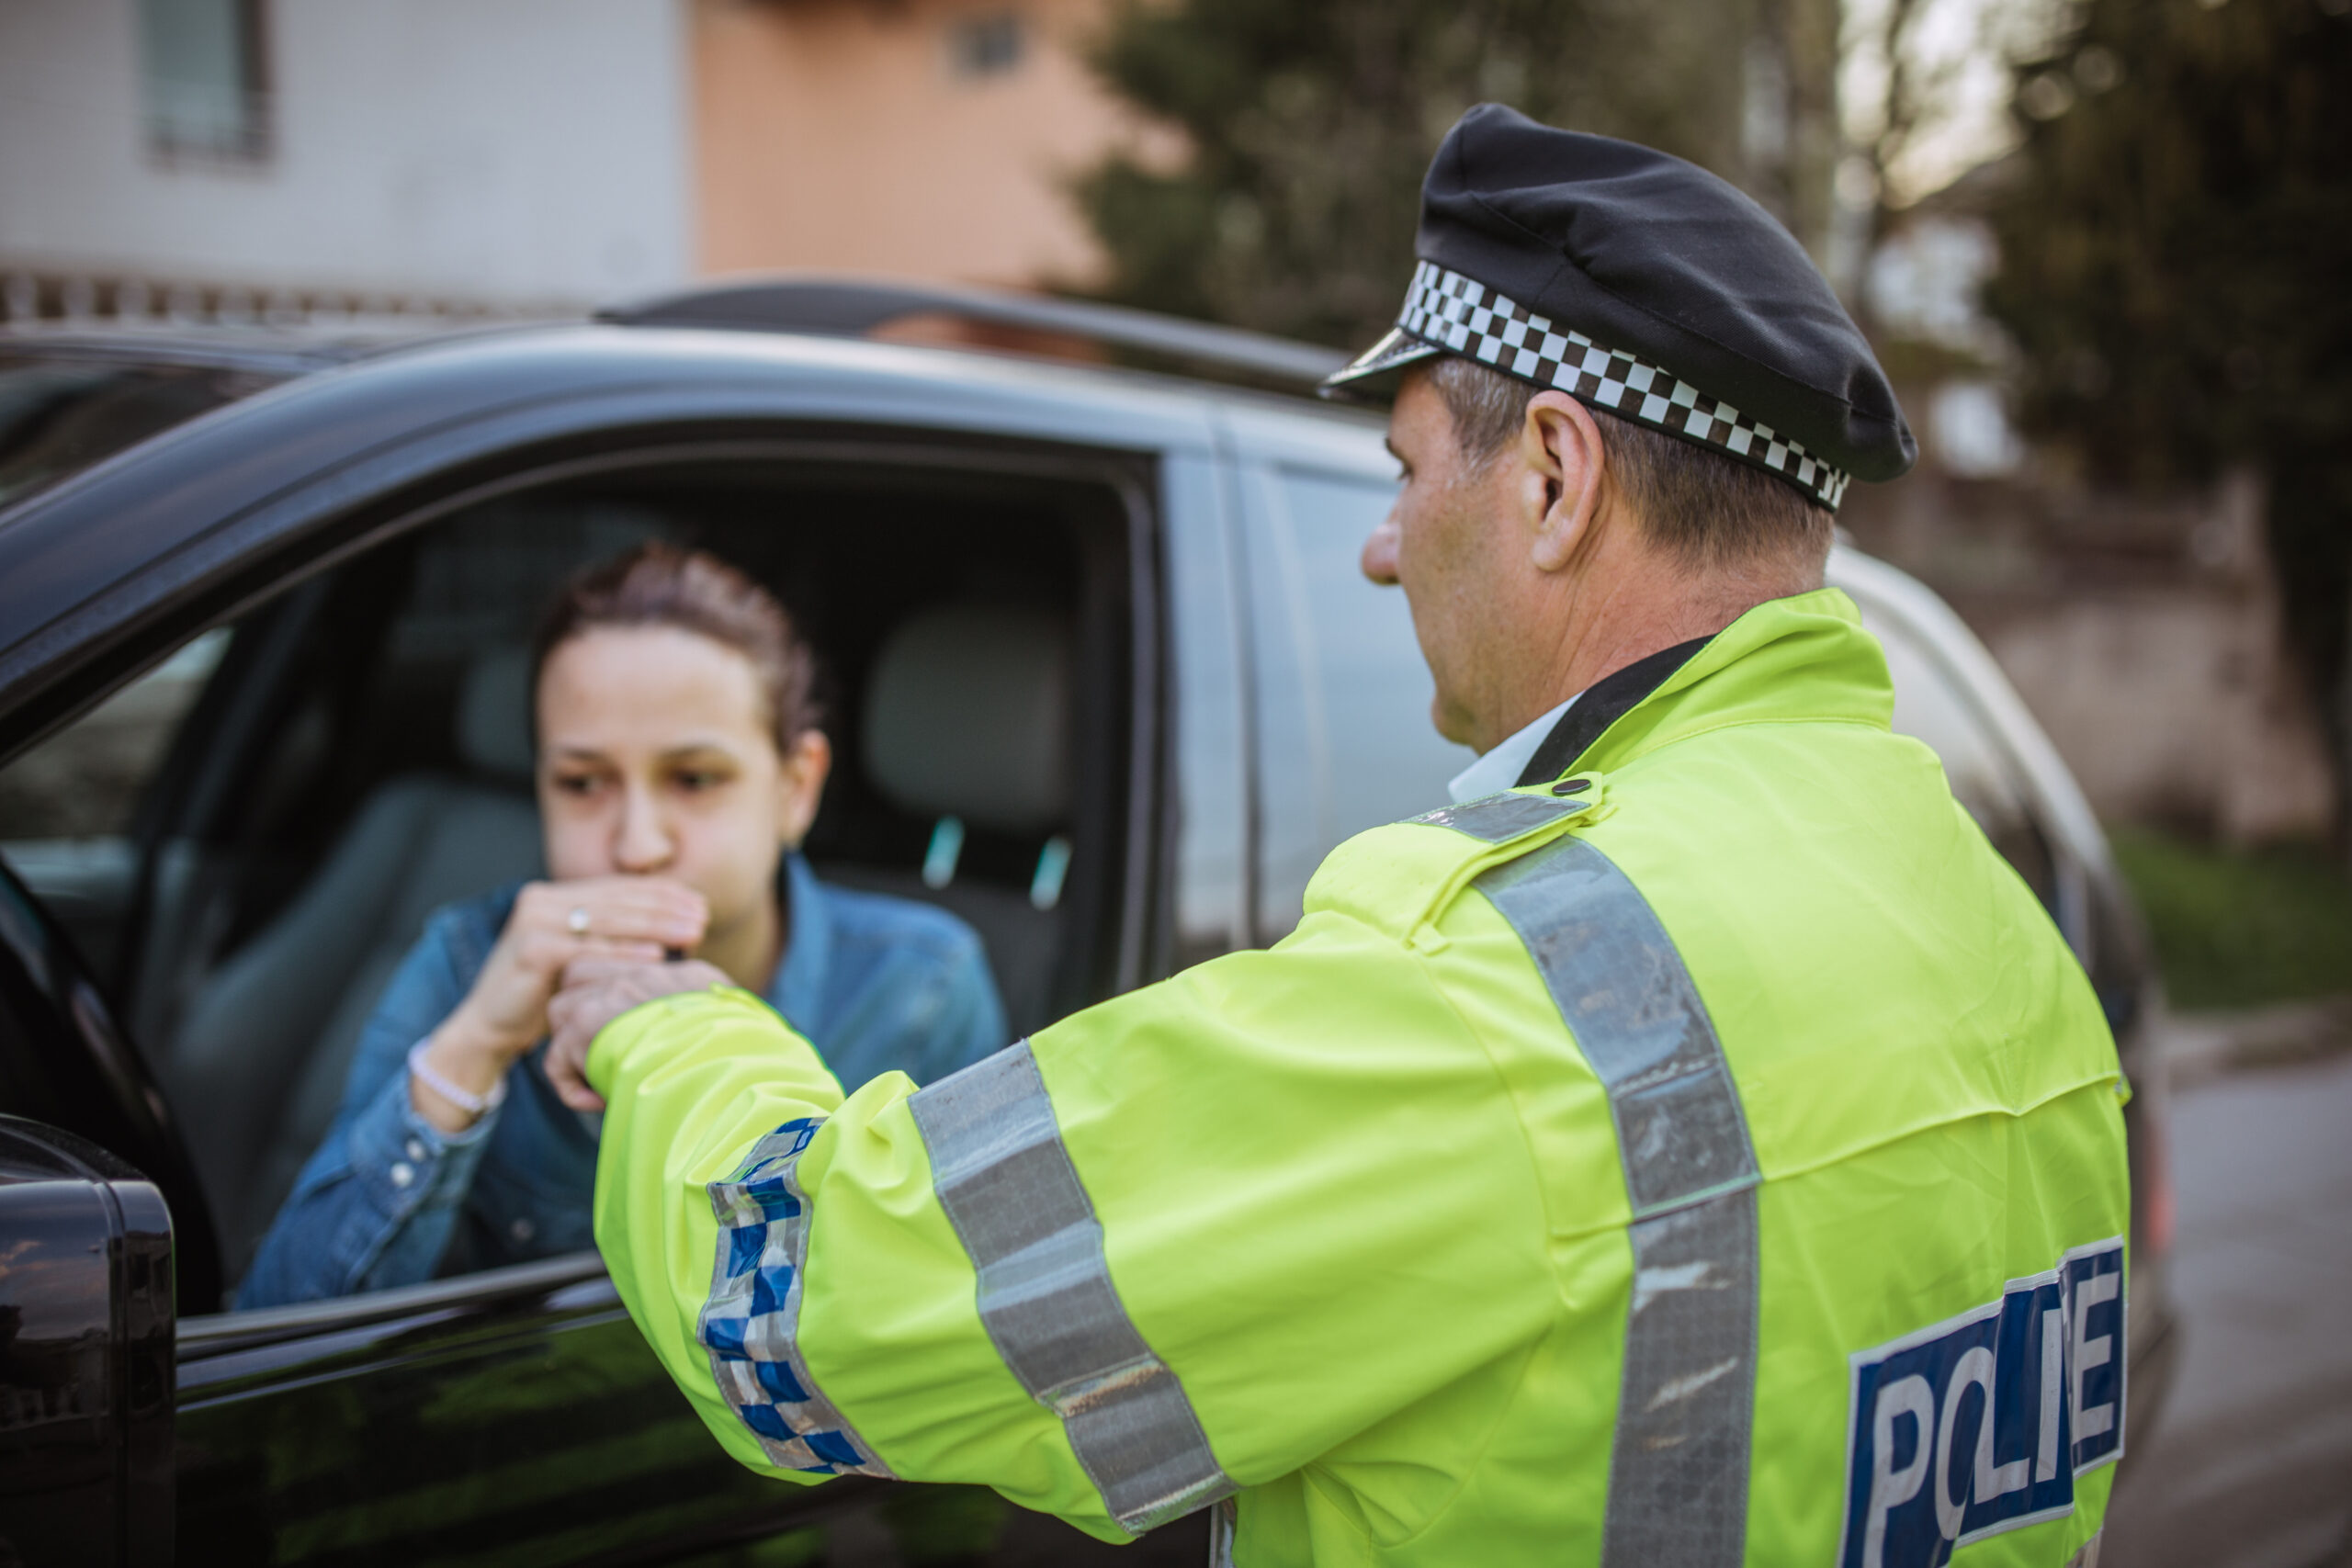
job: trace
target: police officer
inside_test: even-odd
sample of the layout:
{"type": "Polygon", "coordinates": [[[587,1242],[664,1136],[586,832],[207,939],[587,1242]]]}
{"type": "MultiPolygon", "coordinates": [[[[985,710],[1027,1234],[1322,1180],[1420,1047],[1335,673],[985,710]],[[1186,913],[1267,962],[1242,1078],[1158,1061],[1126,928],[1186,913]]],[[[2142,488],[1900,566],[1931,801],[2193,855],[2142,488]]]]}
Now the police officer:
{"type": "Polygon", "coordinates": [[[983,1484],[1114,1540],[1216,1503],[1224,1549],[1240,1564],[1658,1564],[2063,1562],[2094,1556],[2123,1422],[2123,1245],[2129,1204],[2116,1054],[2091,989],[2043,911],[1955,803],[1932,753],[1893,733],[1883,656],[1821,572],[1842,490],[1904,471],[1914,446],[1870,350],[1798,246],[1754,203],[1700,169],[1635,145],[1548,129],[1490,105],[1452,130],[1426,179],[1417,271],[1396,330],[1332,381],[1338,392],[1395,396],[1390,439],[1407,470],[1396,512],[1365,548],[1366,570],[1405,587],[1437,685],[1438,727],[1484,750],[1450,806],[1349,840],[1319,870],[1295,934],[1091,1009],[929,1089],[886,1076],[844,1100],[814,1053],[755,999],[691,967],[581,970],[559,1004],[552,1069],[584,1106],[606,1100],[595,1232],[631,1315],[725,1448],[752,1467],[805,1479],[845,1472],[983,1484]]]}

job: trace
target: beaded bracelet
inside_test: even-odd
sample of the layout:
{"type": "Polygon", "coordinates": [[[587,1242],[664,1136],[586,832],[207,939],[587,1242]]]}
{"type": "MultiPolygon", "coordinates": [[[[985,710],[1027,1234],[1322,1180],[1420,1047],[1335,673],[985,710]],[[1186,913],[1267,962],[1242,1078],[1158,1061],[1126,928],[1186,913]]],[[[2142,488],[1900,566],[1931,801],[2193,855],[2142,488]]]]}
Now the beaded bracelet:
{"type": "Polygon", "coordinates": [[[429,1037],[413,1044],[406,1058],[410,1075],[469,1114],[479,1116],[497,1107],[505,1096],[506,1085],[503,1075],[485,1095],[478,1095],[463,1089],[430,1067],[424,1058],[430,1042],[429,1037]]]}

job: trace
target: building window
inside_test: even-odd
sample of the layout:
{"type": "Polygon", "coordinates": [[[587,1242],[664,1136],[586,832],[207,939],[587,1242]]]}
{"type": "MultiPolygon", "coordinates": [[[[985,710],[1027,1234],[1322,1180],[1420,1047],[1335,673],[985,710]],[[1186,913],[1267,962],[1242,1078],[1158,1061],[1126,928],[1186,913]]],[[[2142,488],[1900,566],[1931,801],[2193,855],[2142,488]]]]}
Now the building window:
{"type": "Polygon", "coordinates": [[[145,111],[149,144],[159,155],[256,161],[268,153],[270,127],[262,0],[139,0],[145,111]]]}
{"type": "Polygon", "coordinates": [[[1016,70],[1023,62],[1027,43],[1023,19],[1012,13],[992,13],[956,18],[949,26],[947,35],[948,62],[952,74],[965,80],[979,80],[1005,74],[1016,70]]]}

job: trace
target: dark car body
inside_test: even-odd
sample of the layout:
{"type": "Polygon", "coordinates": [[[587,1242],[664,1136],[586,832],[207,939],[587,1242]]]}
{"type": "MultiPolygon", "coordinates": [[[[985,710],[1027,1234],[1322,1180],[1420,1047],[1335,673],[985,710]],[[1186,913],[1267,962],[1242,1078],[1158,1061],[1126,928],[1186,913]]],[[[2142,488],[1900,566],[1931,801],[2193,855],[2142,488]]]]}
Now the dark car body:
{"type": "MultiPolygon", "coordinates": [[[[396,782],[453,767],[442,741],[455,652],[415,651],[461,620],[425,603],[456,564],[508,561],[568,528],[529,568],[542,577],[617,516],[669,519],[743,553],[776,547],[777,573],[835,603],[846,754],[878,627],[935,604],[1031,591],[937,558],[947,539],[1047,581],[1073,648],[1067,896],[988,928],[1020,1028],[1287,931],[1314,863],[1345,835],[1428,807],[1466,758],[1427,729],[1428,683],[1400,598],[1362,581],[1354,553],[1394,487],[1376,420],[1206,379],[859,338],[676,312],[383,347],[51,337],[0,341],[0,372],[79,364],[211,378],[207,410],[51,463],[0,502],[0,769],[32,756],[220,627],[233,628],[117,833],[33,843],[0,822],[0,1113],[93,1144],[116,1164],[75,1180],[146,1181],[170,1213],[179,1304],[170,1398],[49,1433],[118,1465],[117,1507],[168,1495],[177,1519],[163,1542],[96,1519],[58,1562],[187,1561],[673,1562],[875,1509],[900,1488],[856,1480],[807,1491],[758,1478],[722,1457],[641,1343],[593,1252],[290,1308],[223,1310],[272,1190],[266,1171],[232,1202],[212,1177],[221,1127],[175,1035],[245,953],[284,932],[368,807],[396,782]]],[[[1938,748],[1961,795],[2046,904],[2100,990],[2139,1091],[2128,1112],[2141,1190],[2161,1192],[2162,1089],[2144,1040],[2160,992],[2097,826],[2064,768],[1973,637],[1917,583],[1842,547],[1831,570],[1891,649],[1902,727],[1938,748]]],[[[928,822],[852,768],[829,797],[810,854],[848,879],[918,893],[928,822]]],[[[2165,1363],[2164,1236],[2142,1218],[2131,1286],[2133,1429],[2153,1416],[2165,1363]]],[[[964,896],[1012,909],[1043,837],[976,832],[964,896]]],[[[1245,378],[1278,379],[1314,352],[1233,341],[1245,378]]],[[[0,1537],[64,1495],[0,1480],[0,1537]]],[[[1144,349],[1220,351],[1170,328],[1144,349]]],[[[0,1429],[26,1455],[49,1438],[0,1429]]]]}

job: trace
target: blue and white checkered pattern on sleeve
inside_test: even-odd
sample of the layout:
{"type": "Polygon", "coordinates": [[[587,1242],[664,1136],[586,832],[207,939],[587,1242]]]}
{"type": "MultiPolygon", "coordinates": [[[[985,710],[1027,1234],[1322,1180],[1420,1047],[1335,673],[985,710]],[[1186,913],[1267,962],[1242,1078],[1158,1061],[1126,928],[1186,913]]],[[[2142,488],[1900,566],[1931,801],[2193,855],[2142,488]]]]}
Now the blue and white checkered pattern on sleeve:
{"type": "Polygon", "coordinates": [[[797,1336],[809,1223],[808,1201],[797,1180],[797,1159],[825,1119],[806,1117],[786,1122],[757,1142],[733,1175],[707,1186],[719,1226],[713,1289],[697,1320],[696,1339],[707,1349],[718,1389],[778,1468],[824,1474],[853,1472],[888,1477],[890,1473],[810,1378],[797,1336]]]}

